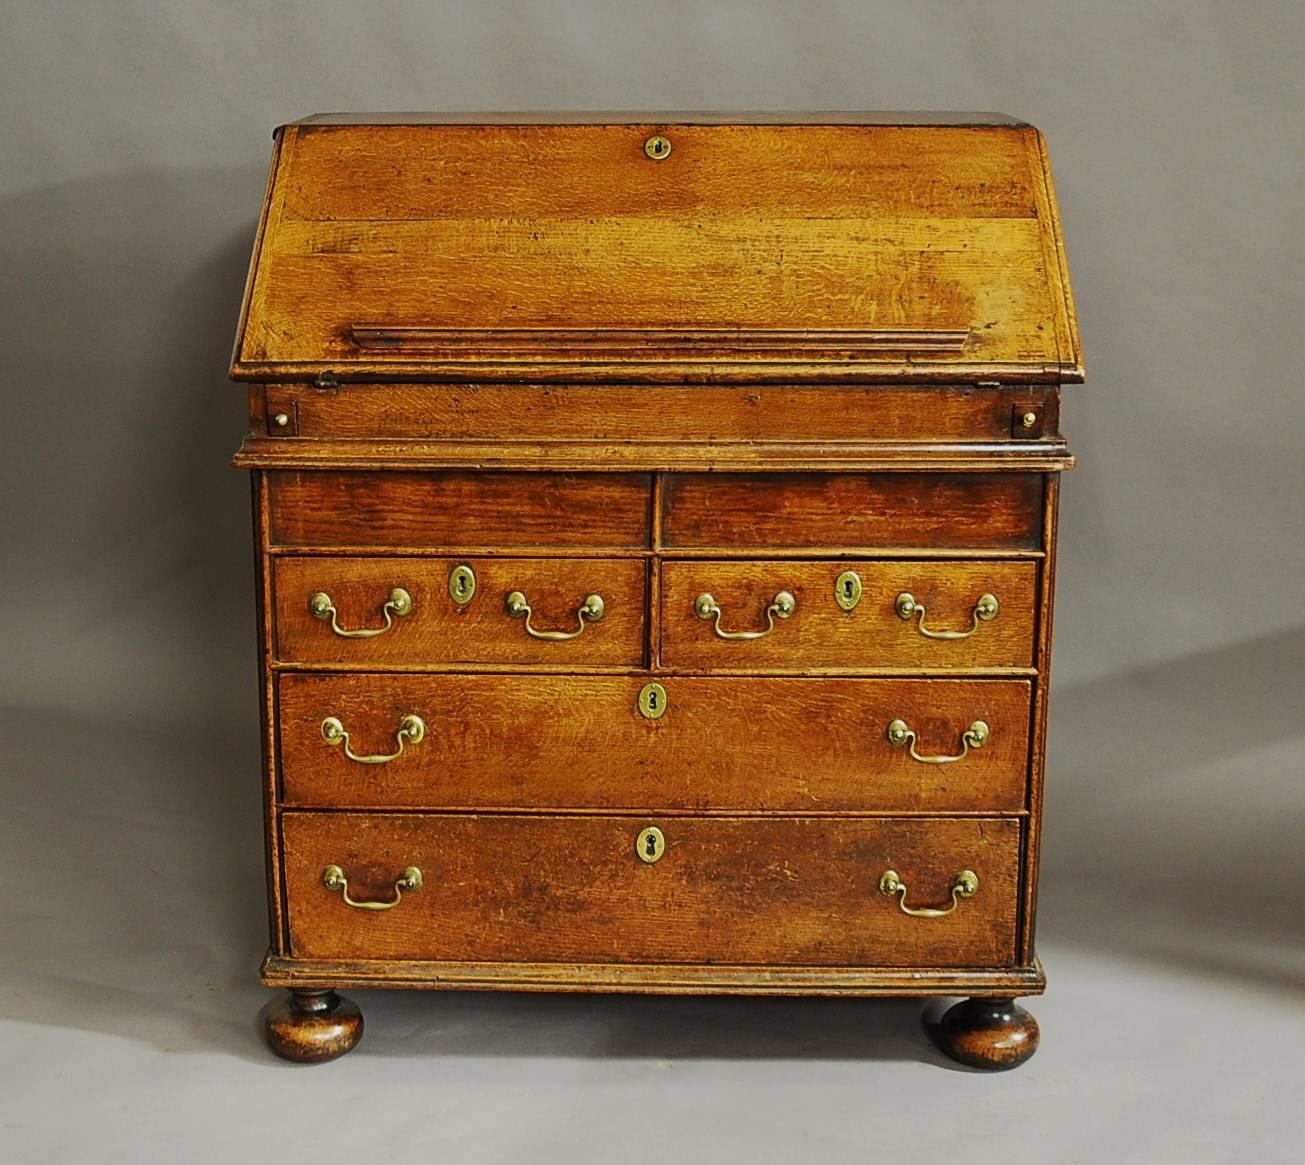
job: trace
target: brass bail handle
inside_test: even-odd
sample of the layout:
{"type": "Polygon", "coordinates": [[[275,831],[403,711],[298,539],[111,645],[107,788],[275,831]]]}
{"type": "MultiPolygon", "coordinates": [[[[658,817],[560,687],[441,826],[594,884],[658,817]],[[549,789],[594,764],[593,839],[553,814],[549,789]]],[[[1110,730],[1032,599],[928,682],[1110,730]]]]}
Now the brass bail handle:
{"type": "Polygon", "coordinates": [[[600,621],[605,613],[605,604],[600,594],[593,593],[588,595],[576,612],[578,627],[573,631],[557,631],[541,630],[532,626],[531,619],[533,611],[522,591],[513,591],[506,596],[505,605],[509,617],[523,619],[526,633],[536,639],[550,641],[571,640],[582,634],[588,624],[600,621]]]}
{"type": "Polygon", "coordinates": [[[899,895],[898,904],[902,913],[919,918],[941,918],[952,914],[958,907],[960,900],[974,897],[979,887],[979,877],[973,870],[963,869],[955,875],[950,888],[951,904],[945,908],[925,907],[911,907],[906,904],[907,886],[895,870],[889,869],[882,874],[879,883],[879,892],[890,897],[899,895]]]}
{"type": "Polygon", "coordinates": [[[320,733],[328,745],[341,745],[346,757],[354,762],[371,765],[383,764],[395,760],[403,754],[406,743],[418,744],[424,739],[426,727],[421,717],[415,714],[408,714],[403,717],[396,733],[397,751],[387,754],[363,755],[356,754],[351,750],[349,733],[345,729],[340,719],[331,715],[322,721],[320,733]]]}
{"type": "Polygon", "coordinates": [[[352,899],[349,893],[348,880],[343,870],[339,865],[331,864],[324,869],[322,875],[322,883],[328,890],[340,892],[343,902],[350,907],[361,910],[380,911],[392,909],[400,904],[404,891],[415,891],[421,889],[423,882],[422,870],[414,866],[408,866],[394,883],[394,896],[392,900],[373,901],[352,899]]]}
{"type": "Polygon", "coordinates": [[[909,746],[909,754],[912,759],[920,763],[937,765],[954,763],[963,759],[971,748],[982,748],[990,739],[991,731],[987,723],[982,720],[973,721],[961,736],[962,749],[960,753],[948,755],[922,755],[916,751],[916,734],[903,719],[894,719],[887,727],[886,736],[891,746],[898,747],[909,746]]]}
{"type": "Polygon", "coordinates": [[[896,597],[894,608],[897,616],[908,623],[918,615],[919,619],[916,629],[923,637],[939,640],[955,640],[968,638],[976,632],[981,622],[994,620],[999,615],[999,604],[996,596],[990,593],[984,593],[977,600],[972,610],[972,626],[966,630],[934,630],[925,626],[926,607],[909,592],[903,592],[896,597]]]}
{"type": "Polygon", "coordinates": [[[369,638],[381,635],[393,627],[393,616],[405,617],[413,611],[413,601],[409,593],[401,587],[395,587],[391,591],[388,599],[380,609],[385,621],[383,626],[377,628],[343,629],[338,622],[338,613],[329,595],[324,592],[316,592],[309,598],[308,607],[311,614],[319,620],[329,620],[331,628],[336,635],[348,638],[369,638]]]}
{"type": "Polygon", "coordinates": [[[728,640],[756,640],[769,634],[774,630],[776,618],[786,620],[792,616],[796,609],[796,600],[790,592],[780,590],[765,610],[767,626],[764,630],[726,631],[720,625],[722,611],[714,596],[705,592],[697,596],[694,606],[697,617],[701,620],[714,622],[714,631],[717,637],[728,640]]]}

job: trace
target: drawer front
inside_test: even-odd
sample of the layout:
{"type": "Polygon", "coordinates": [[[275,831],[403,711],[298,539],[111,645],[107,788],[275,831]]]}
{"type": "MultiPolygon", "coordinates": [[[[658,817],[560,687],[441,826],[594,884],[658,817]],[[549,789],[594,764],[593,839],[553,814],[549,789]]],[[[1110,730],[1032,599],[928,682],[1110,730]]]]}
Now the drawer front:
{"type": "Polygon", "coordinates": [[[649,544],[650,478],[645,474],[564,474],[560,473],[280,471],[269,473],[270,537],[274,546],[442,549],[568,547],[580,549],[644,548],[649,544]]]}
{"type": "Polygon", "coordinates": [[[644,659],[646,565],[638,559],[387,558],[282,557],[274,559],[277,657],[284,662],[369,666],[469,663],[581,666],[604,665],[639,666],[644,659]]]}
{"type": "Polygon", "coordinates": [[[640,692],[649,677],[533,675],[281,675],[278,688],[283,803],[290,806],[437,809],[481,808],[810,812],[1011,812],[1024,807],[1031,687],[1025,680],[897,680],[660,676],[662,714],[653,720],[640,711],[640,692]],[[411,715],[425,726],[420,742],[397,734],[411,715]],[[350,740],[327,739],[322,725],[330,718],[344,728],[350,740]],[[350,759],[355,756],[398,755],[382,764],[350,759]],[[970,729],[978,721],[987,727],[982,743],[970,729]]]}
{"type": "Polygon", "coordinates": [[[846,966],[995,967],[1014,962],[1020,829],[1012,818],[889,820],[416,815],[287,812],[281,816],[291,948],[295,957],[334,959],[711,963],[846,966]],[[640,860],[648,825],[662,830],[658,861],[640,860]],[[959,873],[978,875],[973,897],[952,894],[959,873]],[[906,889],[886,896],[880,878],[891,869],[906,889]],[[945,909],[957,906],[943,917],[908,916],[901,907],[945,909]],[[420,888],[395,891],[410,866],[420,871],[420,888]],[[381,910],[349,906],[344,894],[357,903],[396,904],[381,910]],[[330,866],[339,868],[329,887],[323,877],[330,866]]]}
{"type": "Polygon", "coordinates": [[[1043,479],[1037,474],[858,473],[722,474],[668,474],[663,501],[663,544],[670,548],[779,548],[810,549],[935,548],[948,550],[1033,549],[1039,546],[1043,479]]]}
{"type": "Polygon", "coordinates": [[[1028,667],[1032,665],[1037,564],[1031,562],[843,561],[733,561],[671,561],[662,565],[661,662],[668,667],[745,669],[860,668],[968,668],[1028,667]]]}

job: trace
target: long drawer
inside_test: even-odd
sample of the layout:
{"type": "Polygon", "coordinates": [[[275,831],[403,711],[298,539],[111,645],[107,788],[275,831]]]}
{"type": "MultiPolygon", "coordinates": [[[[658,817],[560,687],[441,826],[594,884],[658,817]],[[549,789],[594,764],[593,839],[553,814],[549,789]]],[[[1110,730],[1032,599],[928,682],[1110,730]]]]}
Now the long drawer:
{"type": "Polygon", "coordinates": [[[1013,561],[668,561],[661,566],[661,662],[668,667],[752,669],[853,668],[968,668],[1029,667],[1033,659],[1037,564],[1013,561]]]}
{"type": "Polygon", "coordinates": [[[646,567],[642,559],[564,558],[281,557],[274,564],[277,657],[284,662],[369,666],[475,663],[639,666],[644,656],[646,567]]]}
{"type": "Polygon", "coordinates": [[[1015,819],[785,819],[351,814],[281,814],[291,952],[300,958],[705,963],[846,966],[993,967],[1014,962],[1020,829],[1015,819]],[[660,831],[649,863],[649,826],[660,831]],[[947,912],[923,917],[902,909],[947,912]]]}
{"type": "Polygon", "coordinates": [[[288,806],[429,809],[479,808],[809,812],[1011,812],[1023,808],[1029,745],[1030,684],[1023,680],[921,680],[773,677],[650,676],[282,674],[278,682],[282,800],[288,806]]]}

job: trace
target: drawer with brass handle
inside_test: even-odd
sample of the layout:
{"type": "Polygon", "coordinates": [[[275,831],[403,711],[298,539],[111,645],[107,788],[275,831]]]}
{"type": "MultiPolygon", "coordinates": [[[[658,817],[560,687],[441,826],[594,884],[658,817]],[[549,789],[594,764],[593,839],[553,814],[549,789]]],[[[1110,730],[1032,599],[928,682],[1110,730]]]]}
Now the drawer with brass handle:
{"type": "Polygon", "coordinates": [[[447,674],[282,674],[277,682],[282,805],[386,809],[699,810],[836,813],[1017,812],[1024,805],[1031,689],[1027,679],[874,679],[831,677],[636,676],[447,674]]]}
{"type": "Polygon", "coordinates": [[[767,561],[672,560],[661,564],[661,664],[667,667],[739,670],[870,669],[996,669],[1032,667],[1035,626],[1037,563],[1029,561],[877,560],[767,561]]]}
{"type": "Polygon", "coordinates": [[[1016,819],[576,816],[283,812],[281,819],[291,951],[296,957],[321,959],[757,963],[818,966],[999,967],[1013,962],[1021,827],[1016,819]]]}
{"type": "Polygon", "coordinates": [[[281,556],[275,560],[273,577],[276,617],[276,656],[281,662],[374,667],[472,663],[639,666],[644,658],[646,565],[635,559],[556,559],[395,557],[363,558],[281,556]]]}

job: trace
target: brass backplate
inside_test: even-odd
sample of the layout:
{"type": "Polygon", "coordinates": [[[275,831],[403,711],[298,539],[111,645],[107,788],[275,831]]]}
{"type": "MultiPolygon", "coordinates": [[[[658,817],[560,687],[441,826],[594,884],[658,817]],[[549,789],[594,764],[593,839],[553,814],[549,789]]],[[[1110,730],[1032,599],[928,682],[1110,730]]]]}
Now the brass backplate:
{"type": "Polygon", "coordinates": [[[668,705],[668,700],[666,690],[659,682],[649,682],[641,688],[638,698],[638,709],[645,718],[656,720],[661,718],[666,712],[668,705]]]}
{"type": "Polygon", "coordinates": [[[835,584],[835,599],[838,606],[845,611],[852,611],[860,602],[863,591],[862,580],[857,572],[849,570],[839,574],[835,584]]]}
{"type": "Polygon", "coordinates": [[[655,161],[664,160],[671,152],[672,148],[670,140],[661,134],[650,136],[644,143],[644,151],[647,157],[655,161]]]}
{"type": "Polygon", "coordinates": [[[661,859],[665,851],[665,839],[661,830],[654,826],[649,826],[640,831],[636,840],[636,852],[641,861],[651,865],[661,859]]]}
{"type": "Polygon", "coordinates": [[[474,596],[477,583],[474,571],[469,565],[459,564],[450,573],[448,586],[450,595],[454,602],[460,606],[464,606],[470,603],[474,596]]]}

